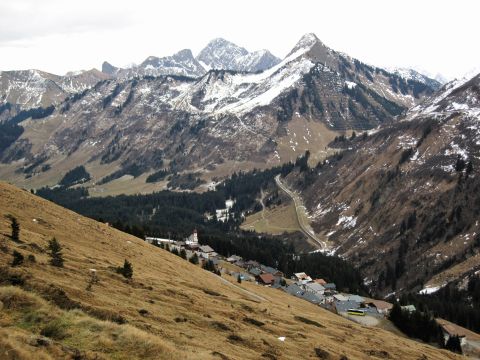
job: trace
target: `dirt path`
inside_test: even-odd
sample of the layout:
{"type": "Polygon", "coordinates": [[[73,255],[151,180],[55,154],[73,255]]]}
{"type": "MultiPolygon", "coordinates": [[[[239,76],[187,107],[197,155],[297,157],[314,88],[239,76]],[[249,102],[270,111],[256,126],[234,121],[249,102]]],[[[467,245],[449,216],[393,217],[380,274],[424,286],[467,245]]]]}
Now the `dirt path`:
{"type": "Polygon", "coordinates": [[[280,180],[280,175],[276,175],[275,179],[277,186],[287,194],[294,202],[297,221],[302,233],[307,237],[311,244],[325,251],[328,247],[324,241],[319,240],[309,225],[305,223],[305,219],[300,212],[305,208],[300,197],[295,193],[287,188],[280,180]]]}

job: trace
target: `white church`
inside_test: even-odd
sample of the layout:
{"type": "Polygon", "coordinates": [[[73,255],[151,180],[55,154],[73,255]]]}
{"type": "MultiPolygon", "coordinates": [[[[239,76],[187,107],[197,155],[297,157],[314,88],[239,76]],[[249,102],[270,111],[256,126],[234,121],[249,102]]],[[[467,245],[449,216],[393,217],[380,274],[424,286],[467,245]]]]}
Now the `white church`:
{"type": "Polygon", "coordinates": [[[191,247],[197,247],[199,246],[198,241],[198,236],[197,231],[195,228],[193,232],[189,237],[188,236],[185,240],[186,245],[190,246],[191,247]]]}

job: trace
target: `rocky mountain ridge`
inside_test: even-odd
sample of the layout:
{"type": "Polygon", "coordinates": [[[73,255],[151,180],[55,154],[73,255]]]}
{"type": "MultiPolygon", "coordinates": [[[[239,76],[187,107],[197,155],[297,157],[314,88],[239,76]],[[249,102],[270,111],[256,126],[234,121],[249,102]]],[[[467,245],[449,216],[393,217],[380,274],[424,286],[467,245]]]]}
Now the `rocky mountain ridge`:
{"type": "Polygon", "coordinates": [[[187,49],[182,50],[172,56],[163,57],[159,58],[154,56],[150,56],[140,64],[127,68],[119,68],[114,66],[107,62],[102,63],[102,71],[109,75],[121,78],[131,78],[141,76],[150,76],[173,75],[183,76],[197,78],[203,76],[210,70],[225,70],[243,72],[259,72],[270,68],[278,64],[281,60],[276,57],[267,50],[262,50],[251,52],[220,37],[209,42],[206,47],[202,49],[196,57],[194,57],[191,50],[187,49]]]}
{"type": "MultiPolygon", "coordinates": [[[[30,114],[10,120],[6,125],[13,127],[7,148],[1,153],[0,175],[26,186],[53,185],[68,169],[84,164],[92,174],[92,184],[108,176],[113,179],[128,175],[143,182],[150,172],[164,170],[172,173],[202,171],[204,179],[208,181],[237,170],[278,164],[294,159],[308,148],[320,156],[325,153],[328,142],[348,129],[365,130],[392,120],[436,90],[427,84],[410,79],[406,80],[382,69],[373,67],[328,48],[313,34],[306,34],[280,63],[260,73],[249,73],[221,70],[212,70],[197,78],[173,75],[129,77],[98,82],[94,87],[67,99],[49,112],[29,118],[30,114]]],[[[176,55],[181,58],[192,59],[191,52],[184,51],[176,55]]],[[[162,61],[152,58],[146,66],[162,61]]]]}
{"type": "Polygon", "coordinates": [[[111,77],[95,69],[89,70],[63,76],[53,74],[37,70],[6,71],[0,71],[0,100],[2,105],[9,103],[14,107],[21,109],[26,109],[51,106],[56,105],[62,102],[69,96],[86,90],[92,87],[100,81],[109,79],[111,77]]]}

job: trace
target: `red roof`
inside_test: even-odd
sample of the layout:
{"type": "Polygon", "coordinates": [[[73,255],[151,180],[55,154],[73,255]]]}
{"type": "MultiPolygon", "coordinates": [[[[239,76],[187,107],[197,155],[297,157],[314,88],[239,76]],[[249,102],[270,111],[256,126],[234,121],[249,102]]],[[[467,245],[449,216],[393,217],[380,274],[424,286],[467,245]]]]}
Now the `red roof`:
{"type": "Polygon", "coordinates": [[[323,279],[315,279],[314,282],[319,284],[321,285],[325,285],[327,282],[323,279]]]}
{"type": "Polygon", "coordinates": [[[258,276],[259,280],[265,284],[269,284],[273,283],[275,278],[274,277],[272,274],[268,273],[265,273],[258,276]]]}

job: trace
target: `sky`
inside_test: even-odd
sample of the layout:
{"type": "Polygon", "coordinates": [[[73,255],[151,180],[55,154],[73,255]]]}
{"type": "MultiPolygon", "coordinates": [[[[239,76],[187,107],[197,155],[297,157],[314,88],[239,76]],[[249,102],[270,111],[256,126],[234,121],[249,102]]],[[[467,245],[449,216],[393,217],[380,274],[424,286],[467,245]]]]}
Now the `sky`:
{"type": "Polygon", "coordinates": [[[222,37],[252,51],[266,48],[282,59],[291,49],[303,34],[313,32],[328,46],[372,65],[383,67],[411,67],[433,76],[438,73],[449,79],[460,77],[477,69],[480,73],[480,47],[478,43],[480,2],[476,0],[388,0],[346,0],[342,1],[320,0],[179,0],[171,1],[137,0],[133,1],[115,0],[87,0],[77,1],[55,0],[0,0],[0,70],[28,69],[33,68],[59,74],[83,69],[100,68],[105,60],[117,66],[139,63],[149,56],[166,56],[188,47],[196,54],[212,39],[222,37]]]}

